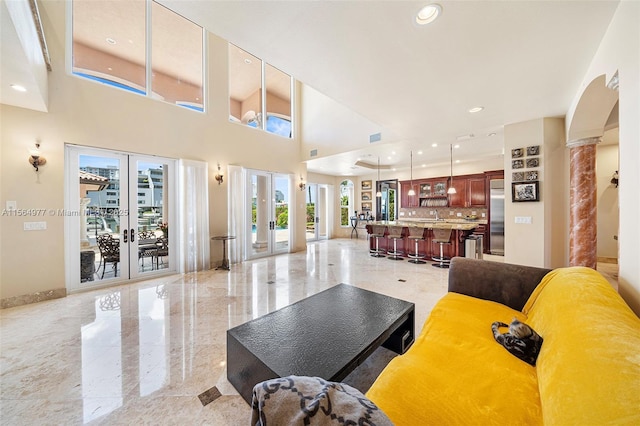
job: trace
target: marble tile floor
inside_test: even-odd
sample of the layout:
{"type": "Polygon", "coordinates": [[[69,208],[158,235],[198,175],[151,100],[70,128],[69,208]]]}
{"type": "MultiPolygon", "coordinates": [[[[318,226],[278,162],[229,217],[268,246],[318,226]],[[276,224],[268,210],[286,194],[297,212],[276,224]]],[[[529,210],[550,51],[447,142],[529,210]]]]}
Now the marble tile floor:
{"type": "MultiPolygon", "coordinates": [[[[249,423],[250,408],[226,379],[226,330],[342,282],[416,303],[416,334],[422,325],[436,301],[446,293],[448,270],[368,256],[366,240],[335,239],[309,244],[306,252],[275,256],[233,265],[230,272],[210,270],[204,272],[170,276],[71,295],[66,298],[0,310],[0,424],[23,425],[73,425],[88,424],[111,425],[150,424],[159,425],[245,425],[249,423]],[[204,406],[199,398],[205,392],[218,398],[204,406]]],[[[344,381],[363,391],[367,390],[379,372],[395,354],[381,347],[344,381]]],[[[502,260],[488,255],[487,260],[502,260]]]]}

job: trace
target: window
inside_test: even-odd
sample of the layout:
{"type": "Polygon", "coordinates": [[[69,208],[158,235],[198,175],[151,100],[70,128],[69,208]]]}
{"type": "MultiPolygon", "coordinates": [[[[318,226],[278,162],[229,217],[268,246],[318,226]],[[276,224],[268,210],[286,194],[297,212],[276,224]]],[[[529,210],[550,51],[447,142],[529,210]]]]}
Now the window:
{"type": "Polygon", "coordinates": [[[72,5],[72,71],[75,75],[188,108],[203,111],[203,72],[204,66],[203,29],[177,14],[152,1],[83,1],[75,0],[72,5]],[[147,49],[151,50],[151,63],[147,62],[147,49]],[[151,25],[147,27],[147,15],[149,13],[151,25]]]}
{"type": "Polygon", "coordinates": [[[350,226],[349,218],[354,215],[353,205],[354,203],[354,183],[350,180],[343,180],[340,185],[340,222],[341,226],[350,226]]]}
{"type": "Polygon", "coordinates": [[[292,80],[289,75],[268,64],[233,44],[229,44],[229,120],[263,130],[288,138],[292,137],[291,111],[292,107],[292,80]]]}

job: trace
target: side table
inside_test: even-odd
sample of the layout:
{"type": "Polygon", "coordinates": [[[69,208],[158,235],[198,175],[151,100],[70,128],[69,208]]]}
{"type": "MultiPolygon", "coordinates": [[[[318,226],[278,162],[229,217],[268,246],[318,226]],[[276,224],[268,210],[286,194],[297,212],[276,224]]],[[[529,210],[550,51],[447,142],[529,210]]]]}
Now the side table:
{"type": "Polygon", "coordinates": [[[229,271],[230,269],[229,263],[227,255],[226,242],[229,240],[235,239],[236,237],[237,236],[226,235],[223,235],[219,236],[215,236],[210,239],[215,240],[221,240],[223,243],[223,257],[221,265],[218,267],[214,269],[218,270],[225,270],[229,271]]]}

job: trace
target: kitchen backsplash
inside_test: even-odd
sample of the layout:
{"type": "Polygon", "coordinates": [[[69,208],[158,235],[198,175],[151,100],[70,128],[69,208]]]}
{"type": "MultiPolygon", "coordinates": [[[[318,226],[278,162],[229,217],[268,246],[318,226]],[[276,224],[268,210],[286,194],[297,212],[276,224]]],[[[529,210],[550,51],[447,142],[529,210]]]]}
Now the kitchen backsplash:
{"type": "Polygon", "coordinates": [[[424,218],[435,219],[437,211],[437,217],[443,219],[464,219],[469,216],[476,216],[479,222],[486,222],[487,218],[487,208],[462,208],[434,207],[432,208],[399,208],[399,219],[422,219],[424,218]]]}

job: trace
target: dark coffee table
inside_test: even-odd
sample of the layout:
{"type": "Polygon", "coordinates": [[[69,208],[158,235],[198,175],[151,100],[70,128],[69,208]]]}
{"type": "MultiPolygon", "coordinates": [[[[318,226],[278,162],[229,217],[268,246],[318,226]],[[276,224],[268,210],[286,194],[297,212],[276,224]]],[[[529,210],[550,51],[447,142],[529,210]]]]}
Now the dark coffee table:
{"type": "Polygon", "coordinates": [[[332,381],[341,381],[381,345],[400,354],[404,353],[414,341],[414,304],[398,299],[344,284],[339,284],[329,289],[227,331],[227,378],[247,402],[251,403],[253,386],[261,381],[291,375],[317,376],[332,381]]]}

